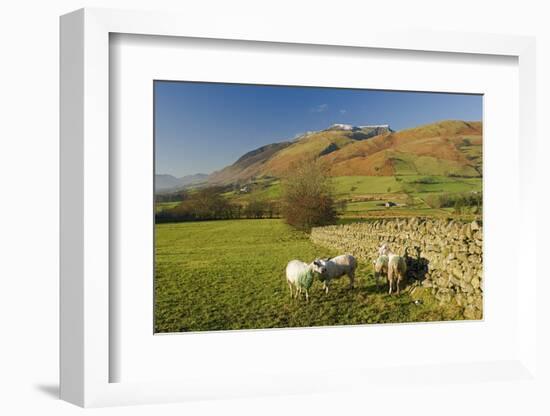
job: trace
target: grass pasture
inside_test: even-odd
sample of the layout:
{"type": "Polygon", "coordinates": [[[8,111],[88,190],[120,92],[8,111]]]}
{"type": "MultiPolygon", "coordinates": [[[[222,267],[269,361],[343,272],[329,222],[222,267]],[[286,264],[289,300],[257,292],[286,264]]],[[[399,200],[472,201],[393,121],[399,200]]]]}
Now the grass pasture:
{"type": "Polygon", "coordinates": [[[403,183],[404,189],[414,194],[443,193],[457,193],[473,191],[481,191],[482,187],[482,178],[468,178],[456,177],[434,176],[406,176],[401,178],[403,183]]]}
{"type": "Polygon", "coordinates": [[[424,175],[431,175],[448,176],[449,174],[473,177],[479,176],[477,170],[469,166],[463,164],[456,161],[448,160],[430,156],[421,156],[400,152],[395,152],[391,158],[395,169],[395,173],[399,175],[413,175],[417,174],[424,175]]]}
{"type": "Polygon", "coordinates": [[[173,208],[180,204],[180,202],[178,201],[175,201],[171,202],[156,202],[155,204],[155,208],[156,212],[159,212],[165,209],[168,209],[173,208]]]}
{"type": "Polygon", "coordinates": [[[309,262],[316,257],[336,255],[332,251],[313,245],[306,234],[291,230],[281,220],[235,220],[160,224],[156,225],[155,318],[155,332],[175,332],[316,326],[460,319],[460,311],[451,306],[441,306],[419,288],[414,292],[414,296],[422,298],[423,302],[417,306],[409,293],[391,296],[387,295],[384,287],[376,288],[370,265],[361,262],[357,271],[356,289],[349,291],[347,277],[333,283],[327,296],[322,291],[320,282],[315,281],[310,293],[310,302],[290,298],[284,274],[287,262],[296,258],[309,262]]]}
{"type": "Polygon", "coordinates": [[[453,214],[452,210],[446,209],[431,208],[425,201],[429,196],[450,193],[464,193],[482,190],[482,178],[445,177],[447,176],[406,175],[408,176],[361,176],[337,177],[333,179],[336,197],[347,200],[347,204],[344,216],[357,218],[362,217],[438,216],[448,217],[453,214]],[[388,208],[383,206],[387,200],[399,205],[388,208]]]}
{"type": "MultiPolygon", "coordinates": [[[[449,193],[464,193],[482,190],[482,178],[454,177],[427,175],[406,175],[404,176],[344,176],[332,178],[335,198],[339,200],[345,200],[347,204],[344,217],[358,218],[370,216],[375,217],[408,216],[416,215],[421,216],[452,216],[452,210],[431,208],[426,202],[427,198],[433,195],[449,193]],[[401,206],[386,208],[382,205],[387,201],[391,201],[401,206]]],[[[257,200],[264,201],[278,201],[281,196],[281,182],[276,179],[258,179],[250,186],[252,191],[248,193],[241,193],[237,191],[229,191],[222,195],[231,202],[246,206],[251,201],[257,200]]],[[[156,204],[156,211],[175,207],[179,202],[161,202],[156,204]]]]}
{"type": "Polygon", "coordinates": [[[393,176],[344,176],[332,178],[332,182],[335,190],[336,197],[345,197],[370,194],[382,194],[403,191],[402,184],[393,176]]]}

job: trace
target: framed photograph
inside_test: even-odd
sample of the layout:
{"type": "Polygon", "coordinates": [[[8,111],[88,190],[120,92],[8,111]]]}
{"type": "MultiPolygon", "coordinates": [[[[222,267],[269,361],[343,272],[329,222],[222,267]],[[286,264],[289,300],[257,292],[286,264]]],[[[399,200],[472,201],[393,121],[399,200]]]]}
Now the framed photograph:
{"type": "MultiPolygon", "coordinates": [[[[535,241],[536,217],[527,213],[534,196],[528,179],[534,168],[535,113],[534,39],[514,36],[384,31],[338,34],[251,25],[236,35],[230,25],[211,28],[184,15],[86,9],[61,17],[61,398],[84,407],[285,394],[355,391],[384,392],[390,385],[402,393],[434,383],[484,383],[537,384],[535,287],[537,275],[528,242],[535,241]]],[[[499,396],[497,387],[486,394],[499,396]]]]}
{"type": "Polygon", "coordinates": [[[482,210],[483,206],[482,94],[439,93],[155,80],[154,84],[155,208],[155,278],[154,333],[280,328],[474,319],[483,318],[482,210]]]}

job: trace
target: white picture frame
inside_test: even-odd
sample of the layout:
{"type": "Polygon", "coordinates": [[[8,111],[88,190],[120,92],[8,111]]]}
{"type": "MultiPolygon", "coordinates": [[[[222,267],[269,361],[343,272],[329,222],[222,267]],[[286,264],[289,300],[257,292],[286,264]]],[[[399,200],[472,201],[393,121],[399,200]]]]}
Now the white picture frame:
{"type": "Polygon", "coordinates": [[[280,29],[279,25],[251,22],[249,26],[240,25],[237,32],[230,22],[207,26],[203,20],[184,15],[99,9],[83,9],[61,17],[61,328],[60,351],[61,398],[82,407],[178,401],[211,398],[340,391],[370,386],[399,376],[405,386],[445,381],[446,373],[467,383],[489,380],[538,383],[541,376],[536,361],[537,336],[535,291],[537,275],[528,242],[536,241],[536,219],[528,208],[534,201],[533,184],[528,180],[535,170],[535,81],[535,42],[533,38],[501,35],[420,32],[374,29],[366,33],[353,30],[329,34],[321,29],[304,31],[299,28],[280,29]],[[518,352],[506,360],[461,364],[419,365],[413,369],[370,368],[368,372],[348,368],[332,369],[325,375],[334,382],[326,383],[315,374],[280,374],[264,380],[247,379],[234,382],[236,374],[221,374],[216,384],[209,378],[139,383],[111,382],[110,367],[117,358],[110,349],[110,283],[109,279],[111,263],[109,248],[111,219],[109,199],[111,161],[109,155],[109,36],[114,33],[311,45],[331,45],[335,47],[373,48],[459,54],[505,55],[518,58],[519,71],[519,109],[520,219],[518,241],[514,248],[518,264],[522,264],[522,286],[517,288],[518,352]]]}

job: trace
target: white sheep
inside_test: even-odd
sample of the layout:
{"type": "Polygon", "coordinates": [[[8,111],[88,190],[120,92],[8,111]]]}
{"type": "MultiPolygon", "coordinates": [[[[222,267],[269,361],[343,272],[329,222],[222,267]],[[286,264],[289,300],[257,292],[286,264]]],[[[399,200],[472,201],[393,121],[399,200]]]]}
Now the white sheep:
{"type": "Polygon", "coordinates": [[[313,282],[315,273],[319,274],[325,271],[325,269],[317,260],[309,264],[303,262],[299,260],[292,260],[287,264],[286,271],[286,277],[290,292],[291,297],[297,297],[301,294],[303,289],[305,291],[306,301],[309,301],[309,290],[313,282]]]}
{"type": "MultiPolygon", "coordinates": [[[[383,243],[378,250],[380,258],[385,256],[388,260],[387,267],[387,276],[389,288],[389,294],[392,294],[394,284],[395,283],[397,295],[400,291],[401,282],[405,280],[406,276],[407,267],[405,258],[396,254],[392,252],[388,244],[387,243],[383,243]]],[[[376,267],[375,269],[375,278],[376,276],[376,267]]]]}
{"type": "Polygon", "coordinates": [[[323,283],[323,288],[327,294],[328,293],[330,280],[337,279],[345,275],[349,276],[350,282],[350,288],[354,288],[355,271],[357,267],[357,262],[354,256],[348,254],[344,254],[333,258],[316,260],[317,263],[325,268],[325,270],[320,271],[320,279],[323,283]]]}
{"type": "Polygon", "coordinates": [[[396,289],[398,296],[400,293],[400,288],[401,282],[405,280],[407,267],[406,263],[405,258],[392,253],[388,257],[388,274],[389,294],[392,295],[393,284],[395,283],[396,289]]]}

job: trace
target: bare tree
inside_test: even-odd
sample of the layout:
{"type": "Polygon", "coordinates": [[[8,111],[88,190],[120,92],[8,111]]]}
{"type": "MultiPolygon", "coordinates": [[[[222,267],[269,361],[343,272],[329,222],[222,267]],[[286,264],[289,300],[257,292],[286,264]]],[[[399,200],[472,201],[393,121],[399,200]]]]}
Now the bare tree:
{"type": "Polygon", "coordinates": [[[318,159],[307,158],[292,164],[282,182],[282,215],[288,224],[302,230],[308,230],[315,226],[327,225],[336,222],[336,212],[331,183],[326,164],[318,159]]]}

